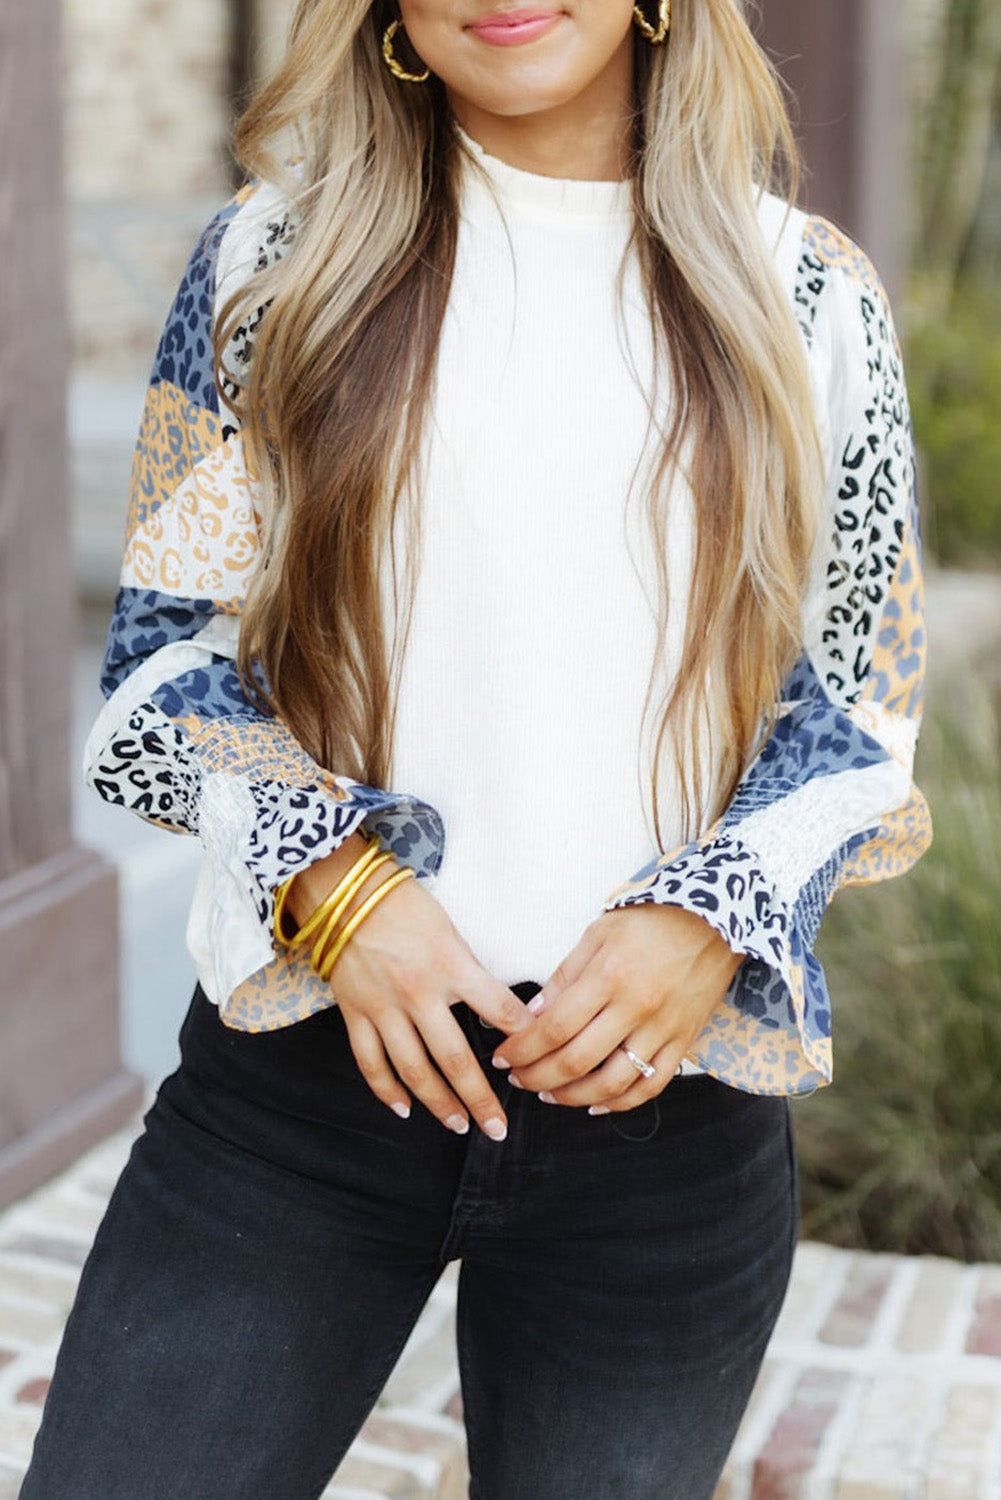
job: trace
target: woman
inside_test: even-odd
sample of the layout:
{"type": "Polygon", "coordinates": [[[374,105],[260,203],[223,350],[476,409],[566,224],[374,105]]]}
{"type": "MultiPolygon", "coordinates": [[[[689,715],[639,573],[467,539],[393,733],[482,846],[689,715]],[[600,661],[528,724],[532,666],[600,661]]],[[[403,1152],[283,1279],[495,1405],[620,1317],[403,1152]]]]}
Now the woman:
{"type": "Polygon", "coordinates": [[[252,180],[211,222],[194,253],[158,351],[136,461],[125,557],[86,775],[105,798],[202,840],[206,857],[188,932],[200,979],[181,1033],[182,1066],[162,1084],[97,1234],[67,1327],[22,1500],[317,1497],[370,1411],[445,1263],[460,1257],[458,1346],[474,1500],[699,1500],[712,1495],[783,1301],[797,1232],[797,1186],[788,1100],[831,1081],[829,1002],[812,946],[824,906],[838,887],[904,871],[929,843],[929,815],[911,776],[924,673],[920,547],[906,394],[891,313],[861,250],[768,192],[773,164],[793,151],[780,93],[735,0],[547,0],[515,8],[492,0],[300,0],[286,64],[241,119],[236,146],[252,180]]]}

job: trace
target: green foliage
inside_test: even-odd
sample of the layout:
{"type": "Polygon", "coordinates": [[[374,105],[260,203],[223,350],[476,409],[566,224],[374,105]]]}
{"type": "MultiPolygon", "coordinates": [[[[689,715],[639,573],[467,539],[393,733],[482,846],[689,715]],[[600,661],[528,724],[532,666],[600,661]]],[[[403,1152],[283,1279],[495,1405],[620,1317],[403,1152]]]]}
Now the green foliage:
{"type": "Polygon", "coordinates": [[[913,286],[906,353],[909,388],[922,470],[924,540],[930,553],[943,565],[974,567],[1001,562],[1001,288],[988,279],[969,276],[958,282],[947,317],[927,320],[920,316],[921,287],[913,286]]]}
{"type": "Polygon", "coordinates": [[[833,1003],[834,1083],[794,1106],[805,1210],[803,1234],[848,1246],[1001,1261],[1001,727],[992,695],[968,673],[958,673],[933,687],[917,756],[916,777],[932,808],[934,842],[910,872],[883,884],[840,891],[825,916],[817,952],[827,970],[833,1003]]]}
{"type": "Polygon", "coordinates": [[[913,5],[908,33],[915,40],[914,103],[916,241],[914,245],[915,264],[938,280],[943,293],[952,286],[985,207],[984,196],[992,143],[992,126],[997,123],[1001,80],[1001,0],[923,0],[924,18],[913,5]]]}

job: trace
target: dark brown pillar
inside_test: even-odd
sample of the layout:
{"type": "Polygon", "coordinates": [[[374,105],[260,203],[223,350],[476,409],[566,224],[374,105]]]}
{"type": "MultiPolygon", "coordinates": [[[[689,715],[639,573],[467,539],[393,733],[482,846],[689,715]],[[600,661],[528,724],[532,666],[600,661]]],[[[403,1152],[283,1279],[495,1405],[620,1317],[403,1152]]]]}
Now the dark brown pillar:
{"type": "Polygon", "coordinates": [[[73,844],[71,827],[70,762],[71,671],[75,630],[75,597],[70,565],[65,420],[67,341],[64,301],[64,229],[59,50],[60,0],[0,0],[0,621],[0,1206],[27,1191],[125,1119],[141,1100],[141,1083],[122,1069],[119,1055],[117,889],[115,872],[96,855],[73,844]]]}
{"type": "Polygon", "coordinates": [[[892,291],[899,284],[910,208],[906,191],[907,151],[904,27],[907,17],[901,0],[763,0],[761,37],[797,97],[799,134],[809,173],[800,197],[804,205],[833,219],[864,245],[892,291]]]}

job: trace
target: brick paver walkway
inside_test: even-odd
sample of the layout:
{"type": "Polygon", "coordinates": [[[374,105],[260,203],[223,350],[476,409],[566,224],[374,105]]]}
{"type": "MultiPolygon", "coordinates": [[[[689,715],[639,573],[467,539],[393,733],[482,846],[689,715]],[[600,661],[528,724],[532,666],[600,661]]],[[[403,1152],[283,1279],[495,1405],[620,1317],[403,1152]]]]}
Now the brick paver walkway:
{"type": "MultiPolygon", "coordinates": [[[[800,1245],[786,1304],[716,1500],[998,1500],[1001,1495],[1001,1266],[965,1266],[942,1259],[857,1254],[806,1241],[800,1245]]],[[[0,1500],[15,1500],[41,1412],[55,1354],[83,1260],[132,1140],[141,1127],[141,1112],[122,1130],[78,1160],[73,1167],[0,1215],[0,1500]]],[[[325,1494],[324,1500],[466,1500],[467,1480],[454,1332],[457,1265],[454,1261],[442,1277],[374,1411],[325,1494]]]]}

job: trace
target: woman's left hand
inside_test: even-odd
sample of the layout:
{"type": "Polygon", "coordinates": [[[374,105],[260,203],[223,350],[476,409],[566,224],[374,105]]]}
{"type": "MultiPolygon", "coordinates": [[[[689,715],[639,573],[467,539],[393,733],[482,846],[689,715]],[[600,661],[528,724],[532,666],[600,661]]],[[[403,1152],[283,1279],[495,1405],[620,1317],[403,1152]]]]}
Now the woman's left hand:
{"type": "Polygon", "coordinates": [[[629,1110],[660,1093],[675,1075],[680,1062],[723,997],[745,955],[735,953],[704,919],[677,906],[643,903],[600,914],[529,1004],[536,1017],[501,1043],[494,1055],[495,1066],[510,1066],[513,1084],[548,1095],[547,1102],[599,1106],[592,1113],[629,1110]],[[642,1075],[619,1048],[622,1042],[657,1070],[649,1079],[642,1075]]]}

